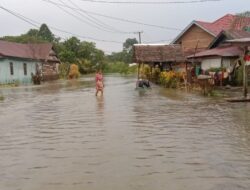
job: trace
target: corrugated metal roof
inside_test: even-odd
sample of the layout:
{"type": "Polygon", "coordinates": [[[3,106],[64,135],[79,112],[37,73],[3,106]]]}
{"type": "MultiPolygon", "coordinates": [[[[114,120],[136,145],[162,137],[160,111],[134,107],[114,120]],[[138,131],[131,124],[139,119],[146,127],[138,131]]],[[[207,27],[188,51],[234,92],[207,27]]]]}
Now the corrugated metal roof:
{"type": "Polygon", "coordinates": [[[213,56],[230,57],[235,57],[240,56],[243,52],[243,50],[239,47],[234,46],[230,46],[228,47],[220,47],[204,51],[197,53],[198,54],[188,56],[188,58],[194,58],[209,57],[213,56]]]}
{"type": "Polygon", "coordinates": [[[224,31],[224,29],[212,42],[209,46],[209,49],[219,46],[228,40],[243,38],[245,38],[250,37],[250,32],[245,31],[241,30],[242,31],[238,30],[228,30],[224,31]]]}
{"type": "MultiPolygon", "coordinates": [[[[0,53],[2,56],[3,57],[12,57],[29,59],[44,60],[50,60],[51,55],[52,45],[51,43],[31,44],[25,44],[10,42],[0,40],[0,53]]],[[[57,61],[59,62],[58,58],[57,61]]]]}
{"type": "Polygon", "coordinates": [[[250,38],[250,32],[249,32],[242,30],[229,30],[225,31],[225,33],[229,38],[234,39],[246,38],[250,38]]]}
{"type": "Polygon", "coordinates": [[[238,39],[228,40],[225,42],[250,42],[250,37],[246,38],[242,38],[238,39]]]}
{"type": "Polygon", "coordinates": [[[142,45],[138,44],[134,46],[134,61],[137,62],[180,62],[184,62],[185,60],[185,58],[182,52],[181,47],[180,45],[148,45],[144,44],[142,45]]]}

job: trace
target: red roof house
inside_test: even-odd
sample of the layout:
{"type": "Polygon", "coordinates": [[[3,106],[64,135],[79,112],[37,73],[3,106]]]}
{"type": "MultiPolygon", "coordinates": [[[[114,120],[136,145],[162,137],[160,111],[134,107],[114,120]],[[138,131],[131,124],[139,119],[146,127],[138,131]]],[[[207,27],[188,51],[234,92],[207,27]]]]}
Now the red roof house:
{"type": "Polygon", "coordinates": [[[195,21],[191,22],[175,39],[172,43],[173,44],[181,44],[182,46],[182,50],[187,53],[193,54],[195,52],[199,52],[208,48],[209,46],[220,33],[224,30],[233,30],[235,31],[240,30],[244,30],[244,27],[250,26],[250,18],[248,17],[242,17],[230,14],[228,14],[224,16],[213,22],[195,21]]]}

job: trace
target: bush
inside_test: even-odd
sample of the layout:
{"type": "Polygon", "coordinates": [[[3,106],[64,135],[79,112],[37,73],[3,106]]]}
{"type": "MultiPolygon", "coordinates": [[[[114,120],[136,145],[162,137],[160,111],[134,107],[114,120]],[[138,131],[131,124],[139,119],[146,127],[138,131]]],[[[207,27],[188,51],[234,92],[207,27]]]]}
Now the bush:
{"type": "Polygon", "coordinates": [[[240,66],[236,71],[235,80],[237,85],[242,85],[243,83],[243,66],[240,66]]]}
{"type": "Polygon", "coordinates": [[[66,63],[61,63],[59,66],[59,77],[65,79],[68,77],[69,69],[70,65],[66,63]]]}
{"type": "Polygon", "coordinates": [[[85,59],[80,59],[82,60],[79,60],[78,59],[77,64],[79,68],[79,72],[82,74],[86,74],[95,72],[96,68],[96,65],[92,64],[93,63],[89,60],[85,59]]]}
{"type": "Polygon", "coordinates": [[[140,70],[140,74],[141,78],[145,78],[149,80],[151,79],[151,69],[149,65],[143,65],[140,70]]]}
{"type": "Polygon", "coordinates": [[[159,82],[160,78],[161,71],[160,70],[157,66],[156,68],[153,68],[152,73],[152,80],[157,83],[159,82]]]}
{"type": "Polygon", "coordinates": [[[79,78],[80,75],[78,65],[74,64],[71,64],[70,66],[70,70],[68,76],[69,79],[74,79],[79,78]]]}
{"type": "Polygon", "coordinates": [[[168,72],[164,71],[165,72],[161,72],[159,78],[159,83],[165,87],[168,88],[177,88],[183,80],[183,73],[182,73],[171,71],[168,72]]]}

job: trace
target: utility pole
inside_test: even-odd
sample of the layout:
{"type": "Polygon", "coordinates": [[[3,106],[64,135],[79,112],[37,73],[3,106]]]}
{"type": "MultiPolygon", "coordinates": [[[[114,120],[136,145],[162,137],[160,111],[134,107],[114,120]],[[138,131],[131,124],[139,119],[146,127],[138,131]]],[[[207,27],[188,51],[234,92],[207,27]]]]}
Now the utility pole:
{"type": "MultiPolygon", "coordinates": [[[[143,31],[137,31],[139,32],[134,32],[134,33],[139,35],[139,44],[141,44],[142,43],[141,38],[141,33],[142,35],[143,31]]],[[[141,63],[138,64],[137,78],[139,81],[140,75],[140,71],[141,63]]]]}
{"type": "Polygon", "coordinates": [[[143,31],[137,31],[139,32],[134,32],[134,33],[139,35],[139,44],[141,44],[142,43],[141,38],[141,33],[142,35],[143,31]]]}
{"type": "Polygon", "coordinates": [[[242,61],[243,59],[243,94],[244,98],[247,98],[248,88],[248,79],[247,72],[246,63],[245,56],[248,48],[246,47],[244,47],[244,55],[242,61]]]}

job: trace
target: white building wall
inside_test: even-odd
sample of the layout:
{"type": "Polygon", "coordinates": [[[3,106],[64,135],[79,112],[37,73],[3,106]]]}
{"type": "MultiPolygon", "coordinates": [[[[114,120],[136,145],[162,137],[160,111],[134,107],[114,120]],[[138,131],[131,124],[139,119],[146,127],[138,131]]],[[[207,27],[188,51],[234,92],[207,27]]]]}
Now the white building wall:
{"type": "Polygon", "coordinates": [[[211,68],[220,68],[221,66],[221,58],[210,58],[208,59],[203,59],[201,65],[202,70],[207,70],[211,68]]]}
{"type": "Polygon", "coordinates": [[[28,60],[10,59],[0,59],[0,84],[17,83],[31,83],[31,73],[35,74],[36,72],[36,64],[41,65],[41,63],[34,61],[28,60]],[[13,64],[13,71],[14,71],[13,75],[11,75],[10,70],[10,62],[14,63],[13,64]],[[24,68],[23,64],[26,63],[27,65],[27,75],[24,75],[24,68]]]}

